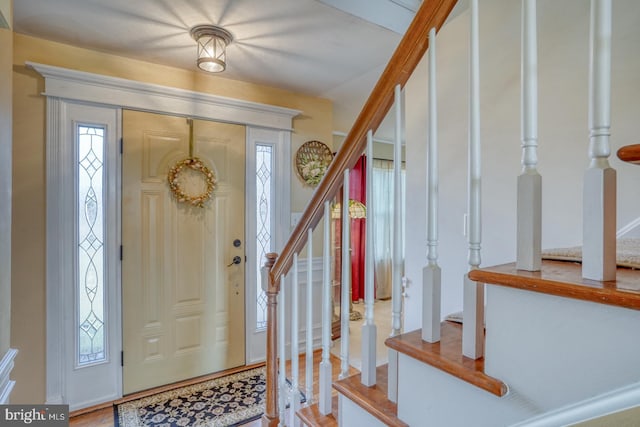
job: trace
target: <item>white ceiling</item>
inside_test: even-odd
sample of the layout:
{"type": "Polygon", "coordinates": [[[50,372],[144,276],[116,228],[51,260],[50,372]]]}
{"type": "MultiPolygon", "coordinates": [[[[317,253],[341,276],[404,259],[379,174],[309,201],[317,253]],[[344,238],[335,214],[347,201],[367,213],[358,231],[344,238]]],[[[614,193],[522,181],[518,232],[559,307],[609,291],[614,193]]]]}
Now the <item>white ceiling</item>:
{"type": "Polygon", "coordinates": [[[418,0],[296,0],[16,0],[14,4],[14,28],[16,32],[156,63],[195,70],[196,45],[189,35],[189,28],[199,24],[214,24],[222,26],[233,34],[234,42],[228,47],[225,77],[267,85],[316,96],[326,97],[334,101],[334,128],[346,132],[359,111],[401,37],[396,31],[403,31],[410,8],[417,8],[418,0]],[[334,3],[349,13],[323,3],[334,3]],[[398,13],[398,18],[388,19],[392,12],[398,13]]]}

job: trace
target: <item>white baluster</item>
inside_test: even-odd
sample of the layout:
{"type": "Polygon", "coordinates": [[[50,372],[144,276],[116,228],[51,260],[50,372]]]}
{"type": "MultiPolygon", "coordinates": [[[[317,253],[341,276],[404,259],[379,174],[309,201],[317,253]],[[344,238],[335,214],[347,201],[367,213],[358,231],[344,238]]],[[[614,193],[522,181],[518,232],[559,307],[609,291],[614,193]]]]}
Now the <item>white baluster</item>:
{"type": "Polygon", "coordinates": [[[341,286],[341,353],[341,372],[338,379],[343,379],[349,376],[349,333],[350,311],[350,298],[351,280],[350,231],[349,200],[349,170],[344,170],[343,190],[342,213],[342,263],[341,286]]]}
{"type": "Polygon", "coordinates": [[[288,402],[289,388],[286,379],[286,319],[285,315],[286,311],[285,303],[286,303],[285,277],[281,275],[280,290],[278,297],[278,342],[279,364],[279,412],[280,416],[279,421],[279,426],[286,426],[286,418],[284,415],[286,410],[286,406],[288,402]]]}
{"type": "Polygon", "coordinates": [[[516,268],[531,271],[539,271],[541,264],[541,196],[542,190],[541,177],[537,170],[538,122],[537,56],[537,35],[536,0],[522,0],[521,80],[521,120],[522,142],[522,171],[517,180],[517,259],[516,268]]]}
{"type": "Polygon", "coordinates": [[[428,264],[423,270],[422,339],[431,343],[440,341],[441,299],[441,270],[438,264],[438,189],[439,182],[438,171],[438,145],[436,67],[436,29],[432,28],[429,33],[429,50],[428,54],[429,62],[429,126],[427,187],[428,191],[427,210],[427,238],[428,252],[427,256],[428,264]]]}
{"type": "Polygon", "coordinates": [[[370,129],[367,134],[366,163],[366,204],[367,204],[365,240],[365,321],[362,327],[362,363],[361,382],[366,386],[372,386],[376,384],[376,363],[377,329],[374,319],[374,267],[373,230],[374,213],[373,208],[373,166],[373,134],[370,129]]]}
{"type": "Polygon", "coordinates": [[[590,164],[585,174],[583,192],[583,251],[582,276],[588,279],[608,281],[616,279],[616,171],[610,167],[608,160],[611,150],[609,143],[610,130],[611,90],[611,56],[612,4],[611,0],[591,0],[590,57],[589,80],[589,115],[590,137],[589,154],[590,164]]]}
{"type": "Polygon", "coordinates": [[[331,302],[331,254],[330,256],[331,242],[330,232],[331,226],[331,213],[330,202],[326,201],[324,206],[325,214],[324,213],[323,270],[322,299],[322,359],[319,370],[319,410],[322,415],[327,415],[331,413],[332,409],[331,391],[332,377],[332,365],[330,359],[331,336],[333,312],[331,302]]]}
{"type": "Polygon", "coordinates": [[[298,254],[294,254],[293,260],[292,283],[292,290],[291,294],[292,304],[291,327],[291,366],[292,376],[290,412],[290,420],[289,424],[296,427],[300,426],[300,419],[296,416],[296,412],[300,409],[301,403],[301,396],[299,388],[299,295],[298,288],[299,284],[298,277],[298,254]]]}
{"type": "MultiPolygon", "coordinates": [[[[471,270],[478,268],[481,262],[480,250],[481,246],[481,174],[480,129],[480,109],[479,86],[478,0],[471,0],[470,63],[470,114],[468,200],[468,242],[469,246],[468,261],[471,270]]],[[[484,284],[471,281],[465,273],[464,280],[464,286],[463,341],[463,355],[475,359],[482,357],[484,350],[484,284]]]]}
{"type": "MultiPolygon", "coordinates": [[[[394,165],[394,212],[392,280],[392,326],[391,337],[401,333],[402,325],[401,313],[402,311],[402,273],[404,262],[402,255],[402,194],[401,171],[402,120],[402,102],[401,85],[396,85],[394,93],[395,111],[394,165]]],[[[393,402],[397,402],[398,356],[397,351],[389,349],[388,380],[388,398],[393,402]]]]}
{"type": "Polygon", "coordinates": [[[312,266],[313,256],[312,239],[313,229],[308,229],[307,252],[307,276],[306,299],[307,312],[306,313],[306,345],[305,382],[306,404],[309,405],[313,402],[313,286],[312,281],[313,277],[312,266]]]}

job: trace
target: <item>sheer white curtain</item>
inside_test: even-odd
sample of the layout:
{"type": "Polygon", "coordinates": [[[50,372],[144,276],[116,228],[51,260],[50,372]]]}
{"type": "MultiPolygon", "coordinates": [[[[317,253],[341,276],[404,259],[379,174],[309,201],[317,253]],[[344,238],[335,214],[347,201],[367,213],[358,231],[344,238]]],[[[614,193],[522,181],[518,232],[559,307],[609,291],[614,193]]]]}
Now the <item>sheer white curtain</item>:
{"type": "MultiPolygon", "coordinates": [[[[373,159],[373,171],[372,182],[373,186],[374,236],[374,257],[376,288],[376,298],[381,299],[391,298],[392,276],[393,221],[394,209],[394,190],[393,161],[377,159],[373,159]]],[[[405,171],[403,162],[401,173],[402,189],[402,205],[405,206],[405,171]]],[[[404,241],[405,227],[404,214],[403,216],[401,237],[404,241]]]]}

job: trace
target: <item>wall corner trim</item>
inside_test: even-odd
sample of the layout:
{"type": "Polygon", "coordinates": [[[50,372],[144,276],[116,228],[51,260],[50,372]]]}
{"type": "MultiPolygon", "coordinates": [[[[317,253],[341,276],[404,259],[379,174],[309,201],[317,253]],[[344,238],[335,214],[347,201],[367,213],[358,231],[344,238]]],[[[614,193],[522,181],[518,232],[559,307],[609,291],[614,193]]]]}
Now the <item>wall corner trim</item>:
{"type": "Polygon", "coordinates": [[[0,360],[0,405],[9,403],[9,398],[12,390],[15,384],[15,381],[10,380],[10,375],[14,365],[14,361],[19,351],[15,349],[9,349],[0,360]]]}

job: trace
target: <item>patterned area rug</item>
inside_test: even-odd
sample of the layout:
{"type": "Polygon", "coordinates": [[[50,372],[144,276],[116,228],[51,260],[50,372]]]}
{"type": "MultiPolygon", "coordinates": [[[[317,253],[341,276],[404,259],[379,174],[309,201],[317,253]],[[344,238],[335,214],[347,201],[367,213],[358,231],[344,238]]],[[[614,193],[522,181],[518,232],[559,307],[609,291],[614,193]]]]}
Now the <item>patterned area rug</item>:
{"type": "Polygon", "coordinates": [[[265,368],[261,367],[181,388],[118,405],[116,412],[117,422],[120,427],[176,427],[181,426],[210,427],[237,426],[260,417],[264,411],[265,385],[265,368]]]}

